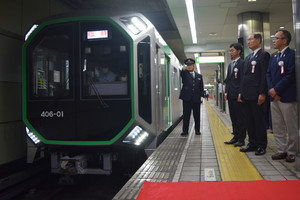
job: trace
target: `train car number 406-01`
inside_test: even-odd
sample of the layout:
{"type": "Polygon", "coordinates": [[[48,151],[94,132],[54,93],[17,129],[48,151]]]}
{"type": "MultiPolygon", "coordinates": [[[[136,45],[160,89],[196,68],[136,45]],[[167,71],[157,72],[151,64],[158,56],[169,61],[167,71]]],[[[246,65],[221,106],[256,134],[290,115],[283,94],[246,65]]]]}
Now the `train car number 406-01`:
{"type": "Polygon", "coordinates": [[[40,116],[43,117],[51,117],[49,118],[54,117],[64,117],[64,112],[62,111],[55,111],[57,112],[53,111],[43,111],[40,116]]]}

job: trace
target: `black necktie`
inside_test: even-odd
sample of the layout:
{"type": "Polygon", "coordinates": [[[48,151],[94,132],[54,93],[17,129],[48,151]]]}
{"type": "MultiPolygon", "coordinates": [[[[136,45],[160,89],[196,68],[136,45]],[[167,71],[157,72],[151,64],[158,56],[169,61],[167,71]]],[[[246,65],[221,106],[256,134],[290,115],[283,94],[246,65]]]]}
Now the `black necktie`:
{"type": "Polygon", "coordinates": [[[279,52],[277,58],[277,63],[279,61],[281,56],[281,52],[279,52]]]}
{"type": "Polygon", "coordinates": [[[232,74],[236,61],[233,61],[231,65],[231,72],[232,74]]]}
{"type": "Polygon", "coordinates": [[[194,72],[190,72],[190,74],[191,74],[194,79],[195,77],[195,73],[194,72]]]}
{"type": "Polygon", "coordinates": [[[250,56],[250,60],[251,62],[254,56],[254,52],[252,52],[250,56]]]}

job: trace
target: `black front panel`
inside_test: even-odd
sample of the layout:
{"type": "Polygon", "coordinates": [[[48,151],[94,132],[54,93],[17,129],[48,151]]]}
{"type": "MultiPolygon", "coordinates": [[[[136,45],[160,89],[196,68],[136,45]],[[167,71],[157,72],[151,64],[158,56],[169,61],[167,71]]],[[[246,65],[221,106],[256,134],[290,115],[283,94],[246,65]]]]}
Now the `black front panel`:
{"type": "Polygon", "coordinates": [[[131,105],[130,76],[130,42],[123,32],[116,27],[109,21],[80,21],[56,24],[50,24],[44,27],[32,40],[26,49],[27,93],[27,118],[29,122],[38,133],[48,140],[75,141],[105,141],[113,139],[128,123],[132,116],[131,105]]]}
{"type": "Polygon", "coordinates": [[[86,101],[81,103],[80,105],[77,126],[77,132],[79,140],[85,140],[96,141],[100,139],[105,141],[111,139],[124,128],[130,119],[131,107],[131,102],[125,100],[119,101],[106,101],[107,107],[103,108],[99,102],[90,102],[86,101]],[[101,138],[98,137],[101,136],[101,138]]]}
{"type": "Polygon", "coordinates": [[[73,101],[55,101],[57,102],[49,101],[35,101],[33,102],[28,102],[28,111],[27,113],[28,119],[31,124],[37,131],[40,134],[44,137],[49,140],[70,140],[70,138],[75,138],[76,134],[76,127],[73,125],[76,120],[75,102],[73,101]]]}

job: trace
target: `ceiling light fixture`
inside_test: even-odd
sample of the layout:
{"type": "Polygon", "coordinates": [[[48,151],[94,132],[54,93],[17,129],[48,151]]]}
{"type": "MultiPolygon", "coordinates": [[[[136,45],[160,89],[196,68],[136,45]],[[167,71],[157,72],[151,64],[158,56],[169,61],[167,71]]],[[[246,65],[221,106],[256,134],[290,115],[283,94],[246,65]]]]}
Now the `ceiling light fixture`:
{"type": "Polygon", "coordinates": [[[256,0],[248,0],[248,2],[256,2],[256,0]]]}
{"type": "Polygon", "coordinates": [[[196,68],[199,74],[201,74],[200,67],[200,65],[198,61],[197,63],[197,59],[199,59],[200,55],[199,53],[194,53],[194,57],[196,61],[196,68]]]}
{"type": "Polygon", "coordinates": [[[207,63],[224,63],[224,56],[210,56],[202,57],[204,56],[200,57],[199,58],[199,62],[200,64],[207,63]]]}
{"type": "Polygon", "coordinates": [[[185,0],[189,21],[191,32],[193,44],[197,44],[196,28],[195,21],[194,11],[193,4],[193,0],[185,0]]]}

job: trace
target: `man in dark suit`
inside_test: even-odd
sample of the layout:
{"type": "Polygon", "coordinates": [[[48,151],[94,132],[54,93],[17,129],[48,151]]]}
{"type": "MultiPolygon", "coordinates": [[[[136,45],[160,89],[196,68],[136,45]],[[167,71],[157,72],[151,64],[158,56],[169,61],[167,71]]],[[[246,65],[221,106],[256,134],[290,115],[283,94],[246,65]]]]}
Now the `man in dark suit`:
{"type": "Polygon", "coordinates": [[[291,40],[291,34],[285,30],[280,30],[275,35],[273,42],[274,49],[278,49],[278,53],[274,54],[271,58],[267,74],[268,89],[271,97],[271,111],[273,130],[275,140],[277,144],[278,150],[277,154],[272,155],[272,159],[275,160],[285,159],[286,162],[295,162],[295,155],[297,151],[298,143],[298,123],[297,106],[295,60],[295,51],[290,49],[288,46],[291,40]]]}
{"type": "Polygon", "coordinates": [[[267,89],[266,74],[269,62],[270,57],[269,53],[266,52],[261,49],[261,45],[262,39],[261,34],[252,33],[248,37],[248,47],[254,52],[246,57],[244,67],[244,72],[243,79],[241,85],[241,95],[238,100],[243,103],[243,107],[245,114],[245,122],[248,133],[249,138],[249,142],[247,146],[240,149],[241,152],[246,152],[255,151],[255,155],[263,155],[266,153],[267,141],[267,137],[265,121],[265,107],[264,103],[266,98],[267,93],[267,89]]]}
{"type": "Polygon", "coordinates": [[[238,43],[230,44],[230,54],[232,61],[229,65],[227,71],[226,83],[225,90],[225,94],[224,99],[228,101],[229,111],[232,124],[233,131],[234,137],[229,141],[223,142],[226,144],[234,144],[234,146],[241,146],[245,145],[246,129],[244,123],[244,115],[242,107],[242,103],[238,102],[238,97],[241,92],[240,84],[242,79],[244,62],[240,57],[241,53],[243,49],[242,45],[238,43]]]}
{"type": "Polygon", "coordinates": [[[202,75],[194,71],[195,60],[190,58],[189,58],[184,61],[185,66],[181,72],[180,73],[182,80],[183,85],[180,94],[179,98],[184,101],[183,102],[183,124],[182,131],[181,135],[186,135],[188,134],[191,111],[193,110],[193,114],[195,123],[195,134],[200,135],[200,111],[201,97],[203,97],[204,93],[204,91],[202,75]]]}

